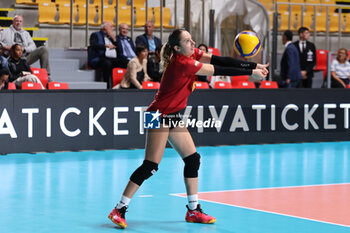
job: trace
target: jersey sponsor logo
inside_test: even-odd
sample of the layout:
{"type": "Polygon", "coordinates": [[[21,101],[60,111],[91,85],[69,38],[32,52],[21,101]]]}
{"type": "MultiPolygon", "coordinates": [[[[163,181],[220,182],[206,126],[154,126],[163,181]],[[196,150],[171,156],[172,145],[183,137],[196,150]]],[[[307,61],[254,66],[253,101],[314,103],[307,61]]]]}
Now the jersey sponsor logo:
{"type": "Polygon", "coordinates": [[[149,112],[145,111],[144,114],[144,128],[147,129],[151,129],[160,128],[160,118],[161,114],[158,109],[156,112],[149,112]]]}
{"type": "Polygon", "coordinates": [[[197,61],[195,61],[194,65],[197,66],[199,65],[199,62],[197,61]]]}

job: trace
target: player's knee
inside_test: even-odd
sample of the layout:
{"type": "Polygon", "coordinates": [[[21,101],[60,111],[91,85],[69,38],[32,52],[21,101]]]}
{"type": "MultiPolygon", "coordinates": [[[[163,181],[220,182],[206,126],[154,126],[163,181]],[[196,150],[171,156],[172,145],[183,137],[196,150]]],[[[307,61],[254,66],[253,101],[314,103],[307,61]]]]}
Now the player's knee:
{"type": "Polygon", "coordinates": [[[130,180],[140,186],[143,182],[143,181],[147,179],[157,172],[158,168],[158,164],[150,161],[148,160],[144,160],[142,165],[134,171],[135,172],[131,175],[130,180]]]}
{"type": "Polygon", "coordinates": [[[184,172],[184,177],[187,178],[194,178],[198,177],[198,172],[200,165],[200,156],[196,151],[195,153],[183,159],[185,163],[184,172]]]}

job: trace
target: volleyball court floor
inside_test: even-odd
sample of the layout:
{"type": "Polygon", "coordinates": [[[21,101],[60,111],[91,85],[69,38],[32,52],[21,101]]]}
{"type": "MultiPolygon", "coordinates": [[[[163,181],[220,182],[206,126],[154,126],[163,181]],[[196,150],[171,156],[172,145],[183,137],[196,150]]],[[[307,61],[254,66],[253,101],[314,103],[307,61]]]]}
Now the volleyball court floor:
{"type": "Polygon", "coordinates": [[[199,147],[198,151],[202,157],[199,175],[199,198],[204,212],[217,217],[217,222],[211,225],[187,223],[184,220],[187,201],[184,197],[183,162],[173,149],[166,150],[158,172],[144,183],[131,202],[126,217],[129,226],[122,231],[106,217],[118,201],[130,175],[143,162],[144,150],[124,150],[23,154],[12,154],[0,157],[0,233],[30,232],[41,233],[61,233],[140,232],[223,232],[250,233],[331,233],[350,232],[350,142],[337,142],[335,143],[317,143],[207,147],[199,147]]]}

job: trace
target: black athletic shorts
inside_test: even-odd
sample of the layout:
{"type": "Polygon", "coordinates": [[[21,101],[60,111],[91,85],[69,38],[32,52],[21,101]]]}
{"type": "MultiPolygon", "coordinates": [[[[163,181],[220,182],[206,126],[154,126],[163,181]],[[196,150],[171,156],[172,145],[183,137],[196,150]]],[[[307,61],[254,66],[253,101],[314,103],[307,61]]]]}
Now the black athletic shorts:
{"type": "Polygon", "coordinates": [[[179,110],[178,112],[172,113],[165,115],[160,119],[162,124],[172,129],[179,125],[179,121],[181,121],[180,112],[179,110]]]}

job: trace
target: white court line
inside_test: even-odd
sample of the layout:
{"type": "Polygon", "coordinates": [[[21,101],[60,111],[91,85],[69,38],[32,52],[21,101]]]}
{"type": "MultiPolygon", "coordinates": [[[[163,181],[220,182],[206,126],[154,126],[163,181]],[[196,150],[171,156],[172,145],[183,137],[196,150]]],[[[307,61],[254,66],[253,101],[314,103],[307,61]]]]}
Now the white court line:
{"type": "MultiPolygon", "coordinates": [[[[310,185],[306,185],[288,186],[271,187],[261,188],[257,188],[245,189],[241,189],[223,190],[214,191],[198,192],[201,193],[213,193],[224,192],[237,191],[241,191],[258,190],[275,189],[283,189],[292,188],[305,187],[309,187],[326,186],[334,186],[339,185],[350,184],[350,183],[336,183],[334,184],[322,184],[310,185]]],[[[177,193],[173,194],[169,194],[169,195],[173,195],[178,196],[176,195],[186,194],[184,193],[177,193]]]]}
{"type": "MultiPolygon", "coordinates": [[[[323,221],[310,218],[303,217],[292,215],[284,214],[276,212],[263,210],[259,209],[251,208],[243,206],[237,205],[228,204],[214,201],[203,199],[198,199],[207,202],[214,203],[229,206],[236,207],[244,209],[253,210],[261,212],[273,214],[290,217],[307,220],[316,222],[329,224],[339,226],[350,228],[350,226],[348,225],[339,224],[331,222],[323,221]]],[[[205,192],[199,192],[199,194],[204,193],[210,193],[240,191],[260,190],[273,189],[286,189],[290,188],[307,187],[329,186],[334,186],[339,185],[350,184],[350,183],[337,183],[335,184],[326,184],[310,185],[290,186],[275,187],[263,188],[243,189],[229,190],[209,191],[205,192]]],[[[179,193],[177,194],[170,194],[168,195],[179,197],[186,198],[186,196],[180,196],[186,193],[179,193]]]]}
{"type": "Polygon", "coordinates": [[[140,195],[137,197],[153,197],[153,195],[140,195]]]}

